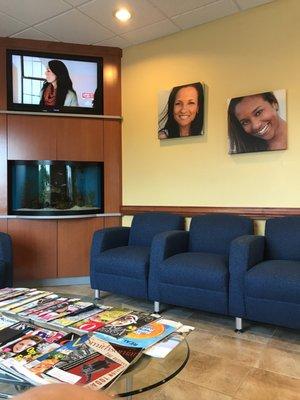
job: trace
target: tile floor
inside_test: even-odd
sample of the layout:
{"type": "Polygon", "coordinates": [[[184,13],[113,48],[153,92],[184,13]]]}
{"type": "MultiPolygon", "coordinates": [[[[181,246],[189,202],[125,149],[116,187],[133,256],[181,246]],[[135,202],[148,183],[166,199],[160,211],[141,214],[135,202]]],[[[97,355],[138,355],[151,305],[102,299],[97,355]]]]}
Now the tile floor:
{"type": "MultiPolygon", "coordinates": [[[[134,400],[150,400],[154,399],[165,400],[294,400],[300,400],[300,332],[274,326],[255,323],[248,324],[247,329],[243,334],[234,333],[234,322],[233,318],[226,317],[179,307],[165,306],[162,316],[195,326],[195,330],[188,336],[188,342],[191,350],[191,354],[188,364],[175,378],[159,388],[133,397],[134,400]]],[[[103,304],[128,306],[137,309],[153,311],[152,303],[133,299],[128,297],[103,293],[103,304]]],[[[47,289],[58,292],[93,296],[93,291],[86,285],[70,286],[47,287],[47,289]]]]}

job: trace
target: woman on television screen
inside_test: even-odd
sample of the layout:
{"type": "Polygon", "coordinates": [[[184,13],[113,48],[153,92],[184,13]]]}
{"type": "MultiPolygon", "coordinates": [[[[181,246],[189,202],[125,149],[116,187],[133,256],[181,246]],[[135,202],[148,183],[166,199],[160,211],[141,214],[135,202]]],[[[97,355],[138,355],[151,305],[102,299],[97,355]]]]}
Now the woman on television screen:
{"type": "Polygon", "coordinates": [[[41,91],[41,97],[40,106],[47,108],[55,108],[59,109],[63,107],[78,107],[78,101],[76,92],[73,88],[73,84],[66,66],[62,61],[58,60],[52,60],[48,62],[48,67],[45,73],[46,79],[41,91]]]}

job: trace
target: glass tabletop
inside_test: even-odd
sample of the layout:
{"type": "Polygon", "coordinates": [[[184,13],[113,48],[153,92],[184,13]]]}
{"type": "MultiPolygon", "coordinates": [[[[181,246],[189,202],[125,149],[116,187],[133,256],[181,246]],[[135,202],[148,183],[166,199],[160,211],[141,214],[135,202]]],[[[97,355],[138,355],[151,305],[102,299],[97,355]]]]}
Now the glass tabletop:
{"type": "Polygon", "coordinates": [[[185,366],[189,358],[189,347],[185,338],[164,358],[156,358],[143,354],[142,357],[127,370],[105,391],[109,394],[121,397],[126,397],[141,393],[155,388],[165,383],[177,375],[185,366]]]}
{"type": "MultiPolygon", "coordinates": [[[[165,358],[158,358],[149,356],[144,354],[108,387],[105,391],[110,395],[114,397],[126,397],[130,398],[134,395],[153,389],[165,383],[177,375],[185,366],[189,358],[189,345],[184,337],[182,340],[165,358]]],[[[4,380],[0,378],[0,398],[10,398],[22,391],[32,387],[30,384],[18,384],[4,380]]],[[[104,304],[100,301],[88,296],[80,296],[81,300],[88,301],[92,301],[96,304],[104,304]]],[[[75,297],[74,294],[58,293],[55,294],[72,298],[75,297]]],[[[49,322],[49,329],[58,329],[52,327],[49,322]]]]}

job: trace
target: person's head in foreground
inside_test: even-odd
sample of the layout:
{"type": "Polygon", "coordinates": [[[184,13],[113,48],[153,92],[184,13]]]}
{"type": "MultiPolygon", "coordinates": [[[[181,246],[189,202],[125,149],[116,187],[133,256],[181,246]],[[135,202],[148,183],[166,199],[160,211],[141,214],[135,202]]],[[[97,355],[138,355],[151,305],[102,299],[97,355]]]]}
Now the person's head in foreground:
{"type": "Polygon", "coordinates": [[[18,400],[110,400],[113,399],[102,391],[94,391],[90,389],[80,386],[68,384],[60,383],[54,384],[48,384],[32,388],[14,397],[18,400]]]}

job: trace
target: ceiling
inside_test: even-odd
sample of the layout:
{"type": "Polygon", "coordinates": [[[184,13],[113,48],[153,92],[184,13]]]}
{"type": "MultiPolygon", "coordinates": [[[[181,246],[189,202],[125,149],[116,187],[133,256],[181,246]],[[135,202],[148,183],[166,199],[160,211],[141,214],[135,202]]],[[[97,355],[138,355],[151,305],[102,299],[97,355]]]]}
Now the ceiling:
{"type": "Polygon", "coordinates": [[[123,48],[168,35],[199,25],[267,3],[274,0],[0,0],[0,36],[7,37],[75,43],[82,44],[110,46],[123,48]],[[112,13],[121,6],[126,6],[132,13],[132,18],[125,24],[116,20],[112,13]]]}

